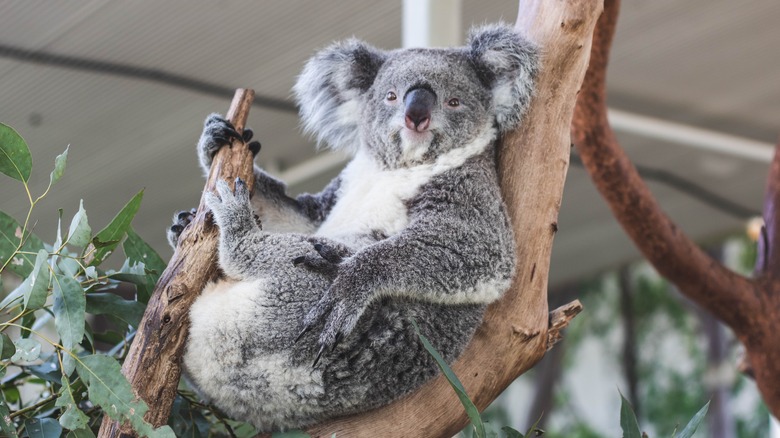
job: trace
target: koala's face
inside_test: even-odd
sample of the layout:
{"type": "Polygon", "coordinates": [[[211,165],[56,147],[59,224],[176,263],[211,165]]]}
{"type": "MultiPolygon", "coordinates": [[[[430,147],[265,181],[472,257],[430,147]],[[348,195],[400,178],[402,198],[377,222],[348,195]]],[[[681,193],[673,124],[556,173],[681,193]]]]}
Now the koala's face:
{"type": "Polygon", "coordinates": [[[498,133],[505,132],[518,124],[531,96],[538,62],[535,47],[506,25],[494,25],[474,30],[466,47],[451,49],[414,49],[385,52],[354,39],[335,44],[321,51],[308,62],[294,89],[300,108],[304,128],[317,136],[318,141],[331,147],[353,151],[365,148],[387,167],[404,167],[431,162],[444,153],[464,147],[477,138],[487,143],[492,127],[498,133]]]}
{"type": "Polygon", "coordinates": [[[414,49],[391,52],[379,70],[373,83],[366,93],[360,127],[365,146],[388,168],[404,167],[431,162],[440,155],[456,148],[464,146],[492,127],[493,117],[490,112],[492,95],[490,86],[480,79],[466,51],[462,49],[448,50],[414,49]]]}

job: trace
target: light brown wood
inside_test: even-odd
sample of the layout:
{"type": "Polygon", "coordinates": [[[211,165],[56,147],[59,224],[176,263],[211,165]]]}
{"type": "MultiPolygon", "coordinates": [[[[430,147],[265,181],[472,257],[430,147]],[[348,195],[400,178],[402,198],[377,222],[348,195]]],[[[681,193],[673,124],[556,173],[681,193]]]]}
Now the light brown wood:
{"type": "MultiPolygon", "coordinates": [[[[173,256],[157,284],[122,368],[123,372],[130,382],[136,395],[145,401],[150,408],[144,418],[156,428],[167,423],[181,373],[180,364],[189,327],[189,309],[207,282],[214,280],[219,274],[217,265],[218,229],[207,217],[207,211],[202,197],[194,220],[183,232],[173,256]]],[[[252,153],[241,140],[234,140],[233,145],[221,149],[214,158],[204,192],[213,190],[217,179],[224,179],[232,185],[236,177],[241,177],[251,189],[254,182],[252,153]]],[[[238,89],[226,117],[239,132],[243,130],[255,92],[249,89],[238,89]]],[[[99,437],[136,436],[128,425],[121,426],[106,416],[101,426],[99,437]]]]}
{"type": "MultiPolygon", "coordinates": [[[[553,238],[557,230],[557,220],[570,153],[570,125],[577,94],[587,67],[593,28],[602,8],[602,0],[520,0],[516,30],[538,44],[544,55],[536,93],[522,127],[503,138],[499,168],[503,193],[509,209],[517,239],[517,274],[511,290],[488,310],[483,324],[467,349],[453,367],[472,399],[481,410],[485,407],[518,376],[533,366],[546,352],[548,341],[547,281],[553,238]]],[[[444,378],[438,377],[414,393],[387,406],[369,412],[324,423],[309,429],[310,436],[367,437],[393,436],[416,437],[447,437],[453,435],[468,423],[465,412],[454,392],[444,378]]]]}

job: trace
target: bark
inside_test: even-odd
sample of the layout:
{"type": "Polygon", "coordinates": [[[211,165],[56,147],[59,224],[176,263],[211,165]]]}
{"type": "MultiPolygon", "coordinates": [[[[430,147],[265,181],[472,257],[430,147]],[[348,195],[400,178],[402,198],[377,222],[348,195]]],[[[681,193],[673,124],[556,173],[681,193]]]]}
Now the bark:
{"type": "Polygon", "coordinates": [[[583,163],[599,191],[607,201],[614,215],[643,254],[661,274],[676,285],[682,293],[732,328],[746,348],[748,366],[753,370],[760,391],[771,412],[780,417],[780,338],[773,335],[780,313],[780,297],[775,291],[780,289],[780,252],[777,248],[780,243],[780,214],[780,158],[776,155],[770,170],[764,209],[766,228],[762,241],[756,279],[751,280],[731,271],[696,246],[664,213],[617,142],[607,120],[605,86],[606,66],[619,8],[619,0],[605,0],[605,10],[595,30],[590,64],[576,108],[572,129],[572,136],[583,163]]]}
{"type": "MultiPolygon", "coordinates": [[[[499,168],[503,193],[517,238],[518,267],[514,284],[500,301],[489,307],[484,322],[467,349],[453,367],[477,407],[483,409],[518,376],[530,368],[543,356],[548,346],[548,335],[554,340],[559,330],[580,308],[578,302],[554,314],[555,329],[548,333],[549,318],[546,293],[552,241],[557,229],[557,220],[570,152],[570,125],[574,103],[586,68],[593,28],[602,7],[601,0],[572,0],[564,2],[552,2],[548,0],[520,0],[516,29],[538,44],[544,53],[542,69],[537,81],[537,93],[521,127],[504,138],[500,153],[499,168]]],[[[339,437],[388,436],[451,437],[467,424],[467,417],[455,393],[443,377],[438,377],[414,393],[387,406],[368,412],[327,422],[308,429],[310,436],[339,437]]]]}
{"type": "MultiPolygon", "coordinates": [[[[183,232],[173,256],[157,284],[122,368],[136,395],[145,401],[150,408],[144,418],[156,428],[167,423],[181,373],[180,364],[189,327],[189,308],[207,282],[215,280],[219,274],[217,263],[218,229],[207,216],[207,210],[202,197],[194,221],[183,232]]],[[[251,189],[253,182],[253,156],[241,140],[234,140],[231,147],[221,149],[214,159],[204,192],[213,190],[217,179],[224,179],[232,184],[236,177],[241,177],[251,189]]],[[[243,129],[254,94],[252,90],[238,89],[226,117],[230,120],[240,133],[243,129]]],[[[98,437],[126,437],[137,436],[128,424],[121,425],[105,416],[98,437]]]]}

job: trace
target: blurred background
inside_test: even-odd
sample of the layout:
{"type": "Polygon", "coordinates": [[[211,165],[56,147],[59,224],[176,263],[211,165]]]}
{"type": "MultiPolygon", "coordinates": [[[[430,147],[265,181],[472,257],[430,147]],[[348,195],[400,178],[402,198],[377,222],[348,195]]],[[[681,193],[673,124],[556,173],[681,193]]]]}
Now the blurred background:
{"type": "MultiPolygon", "coordinates": [[[[34,195],[44,192],[54,157],[70,146],[66,175],[34,211],[35,232],[47,242],[55,239],[58,207],[63,209],[66,224],[83,198],[92,228],[101,229],[134,194],[144,189],[143,203],[133,226],[166,259],[172,255],[163,235],[173,212],[197,206],[203,181],[194,150],[205,116],[227,110],[235,87],[253,88],[258,94],[248,122],[263,145],[257,163],[288,182],[291,193],[318,190],[341,169],[347,158],[327,151],[317,152],[312,140],[302,136],[289,90],[308,56],[335,40],[355,36],[384,49],[406,46],[442,46],[462,44],[471,25],[516,19],[515,0],[336,0],[271,2],[220,0],[119,1],[115,0],[19,0],[0,2],[0,121],[14,127],[29,143],[35,164],[30,186],[34,195]]],[[[748,220],[760,214],[765,176],[780,129],[780,53],[780,2],[770,0],[737,2],[722,0],[624,0],[608,76],[611,121],[622,144],[645,177],[666,212],[690,235],[733,268],[750,273],[755,247],[746,232],[748,220]]],[[[541,415],[548,436],[619,436],[619,390],[634,404],[645,431],[667,435],[712,399],[708,426],[701,437],[768,437],[770,421],[752,382],[737,371],[739,347],[729,332],[678,294],[643,263],[573,155],[552,258],[550,289],[551,307],[580,297],[587,308],[567,333],[566,340],[487,411],[493,420],[524,430],[541,415]]],[[[0,209],[18,219],[25,216],[29,205],[22,187],[4,176],[0,182],[0,209]]]]}

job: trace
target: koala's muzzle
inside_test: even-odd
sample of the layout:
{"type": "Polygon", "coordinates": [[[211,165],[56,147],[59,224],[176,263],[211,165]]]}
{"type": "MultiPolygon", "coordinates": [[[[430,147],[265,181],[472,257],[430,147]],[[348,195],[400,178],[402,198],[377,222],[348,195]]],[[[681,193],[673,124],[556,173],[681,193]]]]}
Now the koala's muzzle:
{"type": "Polygon", "coordinates": [[[430,124],[432,110],[436,102],[436,95],[431,91],[424,88],[416,88],[409,91],[404,98],[405,112],[405,124],[408,129],[420,132],[427,130],[430,124]]]}

